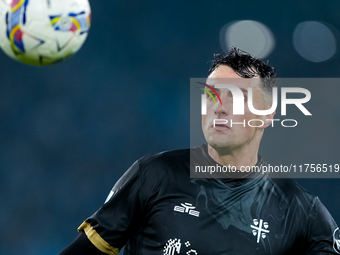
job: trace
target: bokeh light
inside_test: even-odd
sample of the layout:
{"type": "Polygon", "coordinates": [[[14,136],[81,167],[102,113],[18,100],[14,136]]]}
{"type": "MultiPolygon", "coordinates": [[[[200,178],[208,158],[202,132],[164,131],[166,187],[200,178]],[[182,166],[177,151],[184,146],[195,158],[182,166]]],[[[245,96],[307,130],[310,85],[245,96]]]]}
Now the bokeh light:
{"type": "Polygon", "coordinates": [[[336,39],[331,29],[324,24],[320,22],[314,21],[306,21],[298,24],[295,29],[293,33],[293,44],[295,49],[298,53],[300,55],[307,60],[314,62],[320,62],[325,61],[331,58],[336,52],[336,39]]]}
{"type": "Polygon", "coordinates": [[[221,29],[220,34],[220,42],[222,49],[226,52],[228,52],[230,46],[235,46],[259,58],[264,58],[268,56],[273,50],[275,46],[275,39],[270,29],[263,24],[259,22],[251,20],[243,20],[241,21],[235,21],[227,24],[221,29]]]}

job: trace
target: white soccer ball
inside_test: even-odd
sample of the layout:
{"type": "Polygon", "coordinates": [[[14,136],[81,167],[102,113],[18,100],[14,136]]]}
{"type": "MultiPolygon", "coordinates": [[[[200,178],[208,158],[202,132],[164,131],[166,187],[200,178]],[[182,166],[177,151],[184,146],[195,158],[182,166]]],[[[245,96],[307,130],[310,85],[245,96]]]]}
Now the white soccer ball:
{"type": "Polygon", "coordinates": [[[91,15],[90,6],[88,0],[0,0],[0,46],[5,53],[14,59],[27,64],[38,65],[49,65],[66,59],[79,50],[86,38],[90,27],[91,15]]]}

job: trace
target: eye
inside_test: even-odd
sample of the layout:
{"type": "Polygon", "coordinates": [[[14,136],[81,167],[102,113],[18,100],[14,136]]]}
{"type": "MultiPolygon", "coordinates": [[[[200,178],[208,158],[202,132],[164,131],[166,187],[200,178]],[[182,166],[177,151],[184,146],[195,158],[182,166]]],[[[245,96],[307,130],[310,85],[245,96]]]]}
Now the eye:
{"type": "Polygon", "coordinates": [[[213,91],[209,90],[206,90],[210,93],[205,92],[205,93],[207,96],[207,97],[211,98],[211,96],[215,98],[217,98],[217,96],[213,91]]]}

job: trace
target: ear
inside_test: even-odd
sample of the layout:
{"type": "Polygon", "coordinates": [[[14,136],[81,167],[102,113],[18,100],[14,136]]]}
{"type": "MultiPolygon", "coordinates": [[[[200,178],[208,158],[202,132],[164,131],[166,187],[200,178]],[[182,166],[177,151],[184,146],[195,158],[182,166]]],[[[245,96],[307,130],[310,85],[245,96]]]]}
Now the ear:
{"type": "Polygon", "coordinates": [[[264,125],[260,128],[264,129],[271,125],[272,125],[274,118],[274,117],[276,113],[276,109],[274,112],[265,116],[266,117],[264,121],[264,125]]]}

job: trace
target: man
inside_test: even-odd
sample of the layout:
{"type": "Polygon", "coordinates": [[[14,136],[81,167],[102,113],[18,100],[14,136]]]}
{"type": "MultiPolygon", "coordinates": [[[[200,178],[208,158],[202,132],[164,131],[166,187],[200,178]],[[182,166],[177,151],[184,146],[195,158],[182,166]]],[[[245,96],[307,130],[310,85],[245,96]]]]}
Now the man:
{"type": "Polygon", "coordinates": [[[245,100],[249,100],[247,90],[252,87],[252,97],[254,108],[261,110],[269,109],[271,102],[271,92],[274,85],[275,71],[262,61],[240,51],[233,47],[227,56],[217,56],[209,72],[206,88],[207,94],[206,114],[202,119],[202,128],[208,145],[188,150],[170,151],[144,157],[134,163],[115,185],[103,206],[78,228],[80,234],[74,242],[61,253],[62,255],[77,254],[118,254],[119,250],[125,245],[124,254],[162,255],[189,254],[204,255],[245,254],[339,254],[338,237],[338,229],[333,219],[321,202],[290,179],[283,179],[240,171],[236,174],[232,173],[225,173],[224,178],[190,178],[190,167],[194,165],[207,166],[212,165],[242,167],[262,166],[266,164],[258,154],[259,145],[265,128],[271,124],[274,113],[266,116],[252,114],[245,101],[243,116],[233,114],[232,92],[227,88],[219,88],[218,83],[223,83],[226,78],[243,91],[245,100]],[[252,127],[248,125],[230,125],[231,121],[240,123],[252,119],[263,120],[263,125],[259,127],[252,127]],[[219,98],[221,104],[215,104],[213,98],[219,98]]]}

